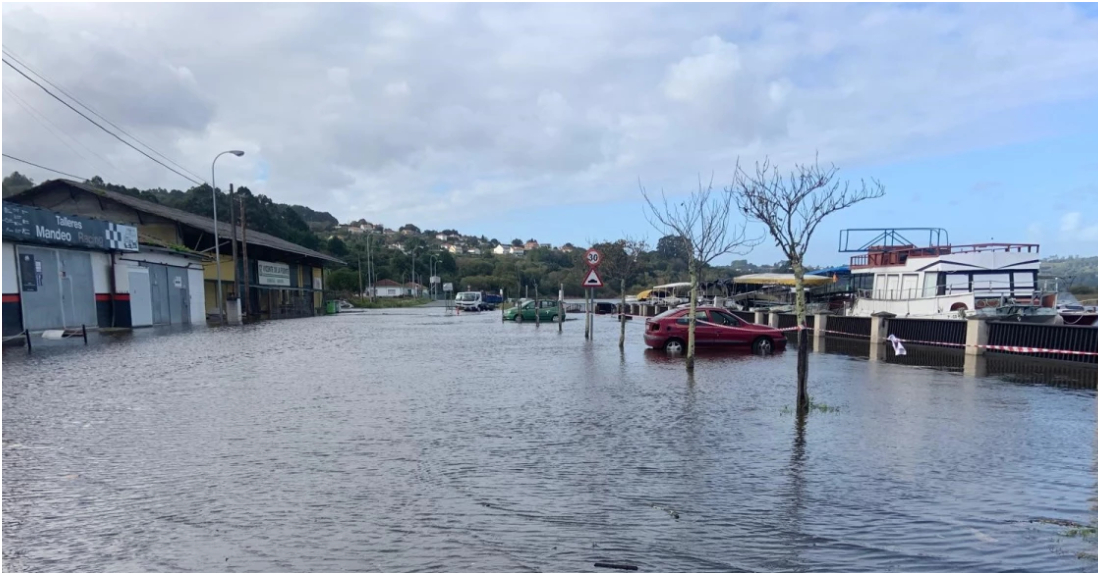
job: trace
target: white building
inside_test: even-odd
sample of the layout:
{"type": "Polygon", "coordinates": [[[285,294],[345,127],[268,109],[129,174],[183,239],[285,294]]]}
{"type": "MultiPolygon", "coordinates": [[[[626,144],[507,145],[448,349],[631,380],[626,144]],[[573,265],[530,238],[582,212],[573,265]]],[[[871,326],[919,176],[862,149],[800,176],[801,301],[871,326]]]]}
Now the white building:
{"type": "Polygon", "coordinates": [[[478,248],[470,248],[466,250],[466,253],[474,255],[480,255],[482,251],[478,248]]]}

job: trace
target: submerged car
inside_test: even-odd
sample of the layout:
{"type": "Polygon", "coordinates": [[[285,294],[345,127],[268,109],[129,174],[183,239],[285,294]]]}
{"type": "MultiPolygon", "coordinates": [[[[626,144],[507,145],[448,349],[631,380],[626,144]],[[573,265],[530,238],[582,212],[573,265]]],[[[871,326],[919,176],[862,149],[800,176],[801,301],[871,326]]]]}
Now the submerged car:
{"type": "Polygon", "coordinates": [[[555,300],[543,300],[537,301],[529,300],[520,302],[520,303],[504,312],[504,319],[521,323],[525,321],[535,322],[536,318],[536,311],[538,316],[538,321],[556,322],[560,320],[562,310],[559,306],[559,302],[555,300]]]}
{"type": "MultiPolygon", "coordinates": [[[[785,335],[779,329],[744,321],[721,308],[709,306],[701,306],[696,308],[696,319],[695,342],[697,347],[725,347],[750,349],[755,353],[767,354],[777,350],[785,349],[787,342],[785,335]]],[[[689,308],[674,308],[647,320],[645,325],[644,338],[647,346],[673,353],[683,352],[687,346],[688,336],[689,308]]]]}

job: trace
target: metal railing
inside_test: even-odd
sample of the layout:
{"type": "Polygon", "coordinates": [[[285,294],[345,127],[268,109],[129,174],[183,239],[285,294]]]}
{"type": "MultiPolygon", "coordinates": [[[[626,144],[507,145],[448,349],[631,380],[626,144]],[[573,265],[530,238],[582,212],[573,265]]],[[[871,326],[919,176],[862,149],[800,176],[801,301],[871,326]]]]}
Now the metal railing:
{"type": "MultiPolygon", "coordinates": [[[[826,325],[826,329],[831,332],[840,332],[840,335],[869,338],[871,330],[871,317],[839,316],[829,316],[826,325]]],[[[837,335],[831,333],[827,335],[837,335]]]]}
{"type": "Polygon", "coordinates": [[[966,322],[960,320],[938,319],[924,319],[892,318],[887,321],[887,333],[892,334],[903,340],[917,340],[927,342],[941,342],[947,344],[964,344],[966,339],[966,322]]]}
{"type": "Polygon", "coordinates": [[[949,245],[925,247],[905,246],[893,247],[869,246],[870,253],[850,257],[850,268],[904,265],[910,257],[933,257],[942,255],[987,252],[1026,253],[1038,254],[1040,245],[1034,244],[999,243],[982,243],[953,246],[949,245]],[[877,249],[882,251],[873,251],[877,249]]]}
{"type": "MultiPolygon", "coordinates": [[[[996,345],[1015,346],[1078,351],[1097,352],[1097,335],[1098,329],[1094,326],[1078,326],[1035,324],[1016,322],[991,322],[988,345],[996,345]]],[[[1097,364],[1097,355],[1047,354],[1026,353],[1031,357],[1054,359],[1083,363],[1097,364]]],[[[997,350],[996,353],[1020,354],[1015,352],[997,350]]]]}

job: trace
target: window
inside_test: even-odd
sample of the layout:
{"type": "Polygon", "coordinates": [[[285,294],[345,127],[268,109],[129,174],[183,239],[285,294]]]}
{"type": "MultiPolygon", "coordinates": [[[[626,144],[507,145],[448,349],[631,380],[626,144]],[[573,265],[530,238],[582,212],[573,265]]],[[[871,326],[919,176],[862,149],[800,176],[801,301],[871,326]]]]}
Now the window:
{"type": "Polygon", "coordinates": [[[725,326],[734,327],[740,326],[742,322],[734,316],[725,312],[712,312],[712,316],[714,319],[714,323],[725,326]]]}
{"type": "MultiPolygon", "coordinates": [[[[697,321],[709,321],[706,311],[697,311],[695,316],[697,321]]],[[[677,324],[682,325],[689,325],[689,317],[686,313],[685,315],[677,320],[677,324]]]]}

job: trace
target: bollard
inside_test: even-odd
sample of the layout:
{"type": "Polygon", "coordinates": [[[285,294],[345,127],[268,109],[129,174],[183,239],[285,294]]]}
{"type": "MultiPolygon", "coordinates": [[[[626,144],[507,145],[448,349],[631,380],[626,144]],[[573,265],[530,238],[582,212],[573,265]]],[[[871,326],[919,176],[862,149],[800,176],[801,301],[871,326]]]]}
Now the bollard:
{"type": "Polygon", "coordinates": [[[754,310],[754,323],[760,325],[765,325],[765,312],[761,310],[754,310]]]}
{"type": "Polygon", "coordinates": [[[983,320],[975,318],[967,318],[966,340],[965,355],[970,355],[977,356],[984,355],[985,351],[985,347],[980,347],[988,344],[989,336],[989,324],[983,320]]]}
{"type": "Polygon", "coordinates": [[[779,312],[769,312],[768,316],[768,325],[773,328],[779,328],[779,312]]]}
{"type": "Polygon", "coordinates": [[[870,342],[872,346],[879,345],[887,342],[888,330],[888,320],[897,316],[888,312],[877,312],[871,316],[870,342]]]}
{"type": "Polygon", "coordinates": [[[825,338],[827,327],[828,314],[820,313],[814,315],[813,348],[814,352],[825,352],[825,338]]]}
{"type": "Polygon", "coordinates": [[[82,326],[82,334],[84,343],[86,346],[88,342],[87,338],[87,334],[86,327],[83,323],[82,326]]]}
{"type": "Polygon", "coordinates": [[[25,330],[24,333],[26,341],[28,353],[31,353],[32,351],[31,335],[29,331],[25,330]]]}
{"type": "Polygon", "coordinates": [[[558,308],[559,306],[558,317],[559,321],[558,328],[559,333],[561,333],[563,329],[563,325],[565,321],[566,315],[564,304],[564,284],[560,284],[559,289],[558,308]]]}

